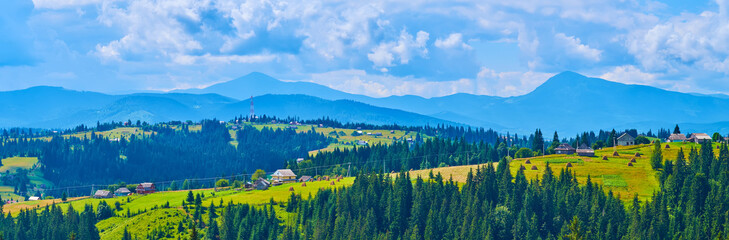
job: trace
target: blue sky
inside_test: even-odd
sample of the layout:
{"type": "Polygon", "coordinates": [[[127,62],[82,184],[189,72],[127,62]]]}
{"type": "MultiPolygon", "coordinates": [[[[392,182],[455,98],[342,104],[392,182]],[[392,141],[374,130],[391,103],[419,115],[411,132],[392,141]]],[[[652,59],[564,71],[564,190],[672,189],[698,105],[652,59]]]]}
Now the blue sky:
{"type": "Polygon", "coordinates": [[[316,82],[343,91],[378,97],[410,94],[428,97],[465,93],[505,96],[521,95],[532,90],[556,73],[568,70],[623,83],[650,85],[669,90],[704,93],[729,93],[729,0],[703,1],[574,0],[472,1],[336,1],[320,0],[302,1],[182,0],[13,0],[0,3],[0,91],[20,89],[38,85],[62,86],[71,89],[97,91],[110,93],[202,87],[239,77],[256,70],[283,80],[316,82]]]}

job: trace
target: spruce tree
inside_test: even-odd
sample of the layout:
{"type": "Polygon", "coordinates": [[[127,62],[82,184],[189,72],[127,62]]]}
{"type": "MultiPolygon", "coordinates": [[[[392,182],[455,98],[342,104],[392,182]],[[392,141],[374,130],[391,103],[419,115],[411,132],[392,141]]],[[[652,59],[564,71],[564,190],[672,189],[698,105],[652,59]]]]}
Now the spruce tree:
{"type": "Polygon", "coordinates": [[[662,168],[663,157],[662,152],[661,145],[660,141],[656,140],[654,144],[653,152],[650,161],[651,165],[654,170],[662,168]]]}

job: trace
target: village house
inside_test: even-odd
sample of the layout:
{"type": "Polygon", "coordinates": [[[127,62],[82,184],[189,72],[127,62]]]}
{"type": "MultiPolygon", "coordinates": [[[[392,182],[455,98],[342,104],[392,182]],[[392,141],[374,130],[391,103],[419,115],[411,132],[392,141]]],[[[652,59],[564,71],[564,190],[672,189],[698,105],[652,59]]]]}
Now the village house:
{"type": "Polygon", "coordinates": [[[109,191],[107,190],[97,190],[94,195],[93,198],[101,199],[102,198],[111,198],[115,196],[109,191]]]}
{"type": "Polygon", "coordinates": [[[683,134],[672,134],[668,137],[667,142],[685,142],[687,139],[685,135],[683,134]]]}
{"type": "Polygon", "coordinates": [[[576,152],[578,156],[593,157],[595,156],[595,154],[594,150],[583,143],[583,144],[579,146],[576,150],[576,152]]]}
{"type": "Polygon", "coordinates": [[[369,143],[366,141],[362,140],[358,140],[356,144],[362,146],[366,145],[369,143]]]}
{"type": "Polygon", "coordinates": [[[295,182],[296,180],[296,174],[294,174],[292,170],[288,169],[280,169],[276,171],[271,175],[271,176],[274,181],[287,182],[295,182]]]}
{"type": "Polygon", "coordinates": [[[268,181],[262,178],[258,178],[253,184],[253,188],[254,187],[258,190],[266,190],[270,187],[271,183],[268,181]]]}
{"type": "Polygon", "coordinates": [[[141,183],[137,185],[136,189],[136,193],[139,194],[147,194],[156,192],[156,188],[154,184],[152,183],[141,183]]]}
{"type": "Polygon", "coordinates": [[[297,158],[296,160],[297,164],[302,162],[306,159],[302,158],[297,158]]]}
{"type": "Polygon", "coordinates": [[[120,187],[122,188],[119,188],[114,192],[116,196],[127,196],[132,193],[131,192],[128,188],[124,187],[120,187]]]}
{"type": "Polygon", "coordinates": [[[617,138],[617,141],[618,145],[623,146],[635,145],[635,138],[626,132],[627,133],[624,133],[617,138]]]}
{"type": "Polygon", "coordinates": [[[574,148],[570,145],[566,143],[562,143],[564,144],[560,144],[557,148],[554,149],[556,154],[564,154],[568,155],[573,154],[576,152],[575,148],[574,148]]]}
{"type": "Polygon", "coordinates": [[[702,143],[711,141],[712,139],[708,134],[704,133],[693,133],[689,139],[689,141],[691,141],[697,143],[702,143]]]}

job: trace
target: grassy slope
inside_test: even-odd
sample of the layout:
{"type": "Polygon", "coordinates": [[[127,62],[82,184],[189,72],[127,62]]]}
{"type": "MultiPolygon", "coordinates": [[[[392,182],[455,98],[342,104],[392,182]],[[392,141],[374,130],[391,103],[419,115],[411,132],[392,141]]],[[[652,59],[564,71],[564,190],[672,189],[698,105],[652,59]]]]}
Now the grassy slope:
{"type": "MultiPolygon", "coordinates": [[[[612,190],[615,194],[619,194],[622,200],[631,200],[636,193],[642,201],[648,199],[659,189],[659,185],[656,171],[651,168],[649,161],[653,151],[653,144],[648,145],[626,146],[617,147],[616,149],[620,156],[612,156],[614,149],[608,148],[596,151],[596,157],[584,157],[561,155],[552,155],[529,158],[531,164],[525,164],[526,159],[516,159],[509,163],[512,174],[516,174],[520,166],[525,165],[525,174],[530,180],[542,175],[547,162],[550,162],[550,166],[556,175],[564,168],[567,162],[571,162],[573,171],[576,175],[579,182],[584,183],[589,175],[592,182],[603,185],[606,190],[612,190]],[[642,153],[642,157],[637,157],[635,165],[631,167],[626,164],[633,158],[636,152],[642,153]],[[602,156],[608,156],[608,160],[602,160],[602,156]],[[531,170],[531,166],[537,166],[537,170],[531,170]]],[[[433,169],[434,174],[439,172],[447,179],[452,177],[454,181],[465,182],[468,171],[475,170],[479,165],[468,165],[433,169]]],[[[699,144],[687,143],[668,143],[671,148],[665,149],[665,142],[662,146],[662,153],[665,159],[675,161],[679,148],[683,148],[687,158],[690,147],[699,148],[699,144]]],[[[411,172],[412,176],[420,176],[427,178],[431,170],[416,170],[411,172]]],[[[713,148],[716,155],[719,156],[716,143],[713,148]]]]}
{"type": "MultiPolygon", "coordinates": [[[[4,209],[6,213],[16,214],[22,209],[36,208],[55,203],[66,211],[70,205],[77,210],[82,210],[84,205],[91,204],[96,208],[101,201],[105,201],[113,208],[116,202],[120,202],[122,210],[117,212],[117,216],[101,221],[97,225],[103,239],[120,239],[125,225],[131,233],[132,231],[141,237],[152,229],[157,227],[168,228],[173,234],[168,237],[175,239],[180,233],[176,232],[177,223],[193,212],[182,208],[182,203],[189,191],[170,191],[144,195],[134,195],[127,197],[120,197],[109,199],[76,198],[62,204],[59,200],[45,200],[30,202],[24,202],[6,205],[4,209]],[[133,214],[139,212],[146,212],[129,218],[125,216],[128,209],[133,214]],[[169,202],[170,208],[156,208],[165,204],[169,202]]],[[[300,194],[304,198],[315,195],[318,190],[348,186],[353,185],[354,177],[343,179],[339,182],[334,181],[336,185],[330,185],[331,181],[308,182],[306,187],[302,187],[300,183],[290,183],[273,187],[265,191],[245,191],[225,190],[216,192],[212,189],[192,190],[196,194],[204,194],[203,205],[207,207],[213,202],[217,207],[222,200],[223,204],[236,203],[245,203],[253,205],[258,205],[267,203],[272,199],[277,202],[282,203],[286,202],[291,192],[288,188],[293,187],[296,194],[300,194]]],[[[277,214],[281,220],[287,220],[290,214],[284,212],[280,208],[276,208],[277,214]]],[[[203,219],[207,219],[206,215],[203,219]]]]}

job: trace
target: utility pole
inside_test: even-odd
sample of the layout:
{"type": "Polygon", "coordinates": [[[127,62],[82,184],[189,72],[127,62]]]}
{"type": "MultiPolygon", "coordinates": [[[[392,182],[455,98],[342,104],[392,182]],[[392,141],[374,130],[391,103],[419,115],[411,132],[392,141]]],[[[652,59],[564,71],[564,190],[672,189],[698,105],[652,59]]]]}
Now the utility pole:
{"type": "Polygon", "coordinates": [[[347,177],[351,176],[350,175],[351,161],[348,165],[347,177]]]}

